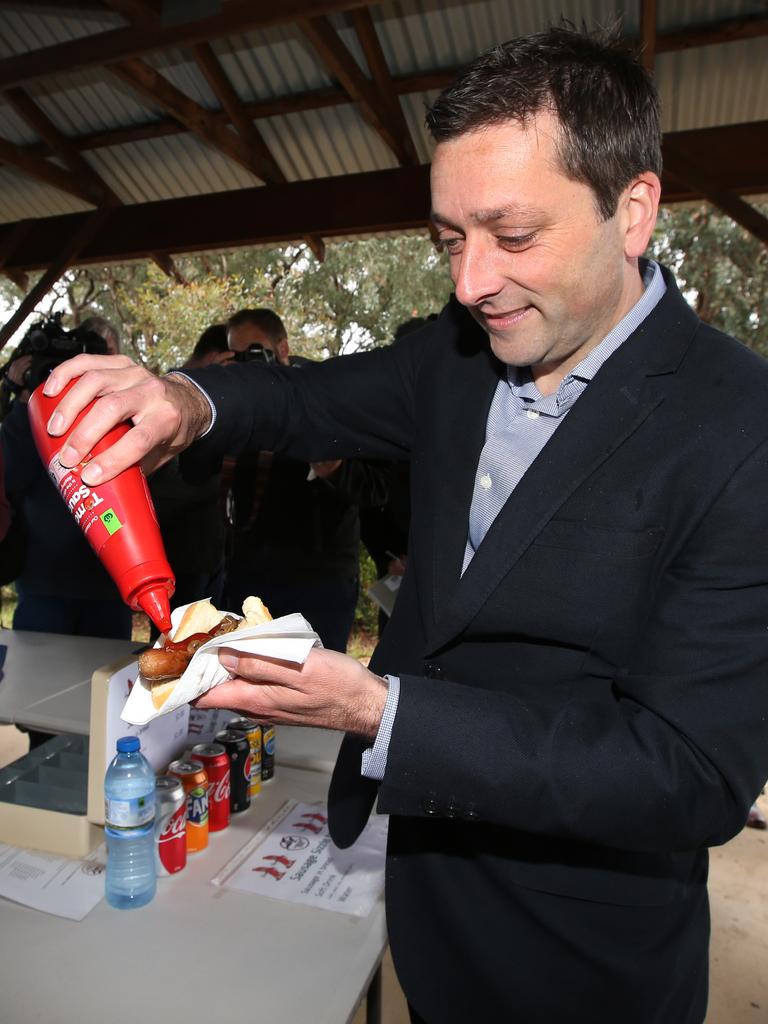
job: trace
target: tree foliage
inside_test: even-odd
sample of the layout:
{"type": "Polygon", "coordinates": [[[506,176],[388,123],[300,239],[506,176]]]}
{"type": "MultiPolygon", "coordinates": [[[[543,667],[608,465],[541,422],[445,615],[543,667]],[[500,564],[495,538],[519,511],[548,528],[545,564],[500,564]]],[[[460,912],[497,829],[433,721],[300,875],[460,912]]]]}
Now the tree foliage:
{"type": "MultiPolygon", "coordinates": [[[[673,270],[681,288],[701,319],[736,337],[764,355],[768,355],[768,246],[707,203],[697,203],[662,208],[652,244],[652,255],[673,270]]],[[[755,204],[767,216],[768,204],[755,204]]]]}
{"type": "MultiPolygon", "coordinates": [[[[240,308],[269,306],[285,320],[293,353],[319,358],[388,343],[401,321],[439,311],[447,300],[452,288],[445,260],[426,236],[403,236],[328,244],[325,261],[320,264],[306,246],[240,249],[230,253],[176,257],[179,280],[172,279],[151,262],[141,261],[119,266],[78,268],[67,273],[39,307],[38,315],[56,308],[70,311],[69,326],[76,325],[89,314],[98,313],[114,323],[120,329],[124,352],[154,369],[165,370],[185,361],[205,327],[225,320],[240,308]]],[[[21,294],[8,282],[2,286],[2,294],[15,305],[21,294]]]]}

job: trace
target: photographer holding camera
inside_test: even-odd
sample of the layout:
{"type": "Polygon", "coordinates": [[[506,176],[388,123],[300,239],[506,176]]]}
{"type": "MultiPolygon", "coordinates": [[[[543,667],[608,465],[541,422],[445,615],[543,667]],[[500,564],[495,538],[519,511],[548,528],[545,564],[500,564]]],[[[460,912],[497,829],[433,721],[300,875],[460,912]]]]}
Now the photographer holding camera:
{"type": "MultiPolygon", "coordinates": [[[[118,332],[102,317],[92,317],[71,332],[61,327],[60,315],[32,326],[3,370],[2,394],[5,413],[0,438],[5,465],[5,489],[16,519],[21,526],[24,552],[16,585],[18,600],[13,620],[13,629],[131,639],[132,615],[62,500],[38,454],[29,425],[27,403],[31,392],[46,378],[52,368],[79,353],[114,354],[120,351],[118,332]]],[[[47,739],[47,734],[30,731],[30,746],[35,746],[47,739]]]]}
{"type": "MultiPolygon", "coordinates": [[[[360,507],[383,504],[387,500],[390,469],[382,463],[355,459],[308,463],[263,451],[228,461],[232,477],[227,503],[230,534],[226,570],[226,607],[237,609],[249,593],[261,596],[274,616],[301,611],[320,635],[325,647],[344,652],[354,618],[359,586],[360,507]]],[[[292,356],[284,324],[274,311],[264,308],[239,310],[228,321],[228,342],[236,363],[253,362],[283,366],[297,372],[311,360],[292,356]]]]}

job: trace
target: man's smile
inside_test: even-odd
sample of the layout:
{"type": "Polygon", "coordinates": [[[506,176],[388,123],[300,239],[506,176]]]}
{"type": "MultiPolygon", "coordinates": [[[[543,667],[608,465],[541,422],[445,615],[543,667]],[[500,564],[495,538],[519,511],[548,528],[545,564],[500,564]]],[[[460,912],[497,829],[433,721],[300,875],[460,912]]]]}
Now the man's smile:
{"type": "Polygon", "coordinates": [[[490,330],[503,330],[513,326],[527,317],[535,309],[531,304],[501,313],[491,313],[478,310],[478,314],[490,330]]]}

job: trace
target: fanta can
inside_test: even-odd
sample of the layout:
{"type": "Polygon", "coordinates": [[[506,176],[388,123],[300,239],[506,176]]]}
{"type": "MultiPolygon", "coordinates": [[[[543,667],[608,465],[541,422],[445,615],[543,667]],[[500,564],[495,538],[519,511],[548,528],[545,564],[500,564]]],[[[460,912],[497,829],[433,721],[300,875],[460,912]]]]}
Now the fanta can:
{"type": "Polygon", "coordinates": [[[168,768],[168,774],[175,776],[181,781],[187,796],[187,820],[186,824],[187,852],[192,853],[198,852],[207,848],[209,835],[208,777],[202,762],[195,760],[178,760],[171,763],[168,768]]]}

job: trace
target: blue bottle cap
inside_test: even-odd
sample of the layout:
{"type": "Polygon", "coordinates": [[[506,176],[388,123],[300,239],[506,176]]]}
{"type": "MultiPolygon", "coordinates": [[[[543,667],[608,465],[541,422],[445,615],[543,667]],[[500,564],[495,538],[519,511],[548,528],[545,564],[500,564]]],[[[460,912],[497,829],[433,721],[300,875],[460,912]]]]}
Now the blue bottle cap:
{"type": "Polygon", "coordinates": [[[118,739],[116,744],[118,752],[137,752],[140,748],[140,739],[136,736],[126,736],[118,739]]]}

